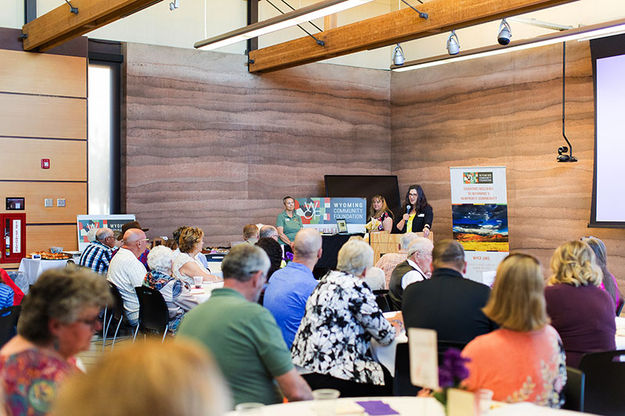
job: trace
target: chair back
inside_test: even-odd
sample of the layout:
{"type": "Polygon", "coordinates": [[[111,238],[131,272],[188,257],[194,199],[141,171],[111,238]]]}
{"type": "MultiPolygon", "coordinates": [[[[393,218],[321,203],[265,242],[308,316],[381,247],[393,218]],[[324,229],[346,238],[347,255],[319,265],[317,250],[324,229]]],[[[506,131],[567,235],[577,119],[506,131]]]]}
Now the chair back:
{"type": "MultiPolygon", "coordinates": [[[[398,343],[396,348],[393,393],[396,396],[415,396],[421,388],[413,385],[410,378],[410,360],[408,343],[398,343]]],[[[462,342],[441,340],[438,343],[438,365],[440,366],[445,351],[450,348],[455,348],[462,350],[466,344],[462,342]]]]}
{"type": "Polygon", "coordinates": [[[113,304],[109,308],[111,314],[113,318],[117,321],[123,320],[124,316],[123,300],[118,288],[114,283],[108,282],[109,284],[111,294],[113,298],[113,304]]]}
{"type": "Polygon", "coordinates": [[[166,331],[169,320],[169,313],[168,308],[161,293],[157,290],[145,286],[134,287],[138,297],[140,307],[139,312],[139,326],[142,331],[155,331],[162,335],[166,331]]]}
{"type": "Polygon", "coordinates": [[[389,291],[385,289],[386,290],[374,290],[373,293],[376,297],[376,301],[378,305],[382,312],[387,312],[391,311],[390,300],[388,295],[389,291]]]}
{"type": "Polygon", "coordinates": [[[393,396],[415,396],[421,388],[413,385],[410,379],[410,369],[409,348],[408,343],[405,342],[396,344],[395,367],[393,385],[393,396]]]}
{"type": "Polygon", "coordinates": [[[578,369],[568,366],[566,367],[567,373],[567,381],[563,391],[565,401],[562,407],[563,409],[576,411],[580,412],[584,412],[584,401],[585,379],[585,374],[578,369]]]}
{"type": "Polygon", "coordinates": [[[625,396],[624,392],[625,380],[625,360],[625,350],[611,351],[585,354],[582,358],[580,364],[580,370],[584,372],[585,378],[584,412],[593,413],[604,415],[621,415],[625,414],[625,396]]]}
{"type": "Polygon", "coordinates": [[[21,310],[21,306],[18,305],[5,308],[0,311],[0,347],[7,343],[16,333],[16,327],[19,317],[21,310]]]}

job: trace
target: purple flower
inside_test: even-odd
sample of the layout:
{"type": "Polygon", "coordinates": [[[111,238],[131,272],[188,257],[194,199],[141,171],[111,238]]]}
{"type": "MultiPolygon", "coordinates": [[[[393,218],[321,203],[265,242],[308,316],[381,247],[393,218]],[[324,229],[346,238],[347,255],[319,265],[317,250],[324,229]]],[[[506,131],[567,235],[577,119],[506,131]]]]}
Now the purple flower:
{"type": "Polygon", "coordinates": [[[292,252],[287,252],[286,251],[284,260],[286,260],[288,262],[292,261],[294,256],[292,252]]]}
{"type": "Polygon", "coordinates": [[[439,384],[442,388],[458,386],[461,381],[468,377],[469,372],[465,365],[470,359],[461,356],[461,351],[454,348],[450,348],[444,352],[442,363],[439,366],[439,384]]]}

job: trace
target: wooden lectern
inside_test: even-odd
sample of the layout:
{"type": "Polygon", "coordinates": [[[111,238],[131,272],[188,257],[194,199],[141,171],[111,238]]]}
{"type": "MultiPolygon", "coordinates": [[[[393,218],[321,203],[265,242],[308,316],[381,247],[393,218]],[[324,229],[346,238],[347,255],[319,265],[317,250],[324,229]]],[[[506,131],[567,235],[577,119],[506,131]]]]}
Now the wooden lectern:
{"type": "MultiPolygon", "coordinates": [[[[373,232],[369,234],[369,243],[374,251],[374,265],[383,254],[398,252],[399,241],[404,234],[392,234],[388,232],[380,231],[382,232],[373,232]]],[[[430,232],[427,238],[433,241],[433,232],[430,232]]],[[[417,235],[424,236],[421,232],[417,235]]]]}

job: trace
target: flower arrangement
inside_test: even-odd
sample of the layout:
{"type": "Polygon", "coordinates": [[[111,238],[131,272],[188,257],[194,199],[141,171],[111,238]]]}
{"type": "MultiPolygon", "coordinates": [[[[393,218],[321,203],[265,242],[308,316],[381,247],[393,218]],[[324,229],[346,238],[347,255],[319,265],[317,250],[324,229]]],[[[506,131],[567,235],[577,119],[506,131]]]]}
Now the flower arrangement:
{"type": "Polygon", "coordinates": [[[287,264],[293,260],[294,256],[292,252],[285,252],[283,259],[287,264]]]}
{"type": "Polygon", "coordinates": [[[471,360],[461,356],[461,351],[455,348],[449,348],[444,353],[442,362],[439,366],[439,385],[441,390],[433,393],[433,396],[445,406],[447,402],[447,392],[449,388],[459,388],[461,382],[469,376],[469,372],[465,364],[471,360]]]}

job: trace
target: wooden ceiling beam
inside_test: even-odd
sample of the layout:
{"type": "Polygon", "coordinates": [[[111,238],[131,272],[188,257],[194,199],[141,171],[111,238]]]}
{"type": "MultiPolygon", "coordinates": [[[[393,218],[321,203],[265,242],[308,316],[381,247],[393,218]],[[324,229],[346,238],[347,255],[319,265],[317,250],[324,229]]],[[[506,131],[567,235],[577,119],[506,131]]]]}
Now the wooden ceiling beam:
{"type": "Polygon", "coordinates": [[[154,4],[158,3],[163,0],[71,0],[72,6],[78,9],[78,14],[71,13],[69,5],[65,3],[23,26],[22,31],[26,36],[23,40],[23,48],[27,51],[45,51],[78,36],[139,11],[154,4]]]}
{"type": "Polygon", "coordinates": [[[420,18],[416,12],[407,8],[322,32],[314,35],[325,42],[325,46],[320,46],[308,36],[249,52],[249,72],[255,73],[270,72],[366,50],[372,49],[420,38],[443,32],[479,24],[498,19],[572,2],[577,0],[432,0],[418,5],[418,9],[429,14],[428,20],[420,18]]]}

